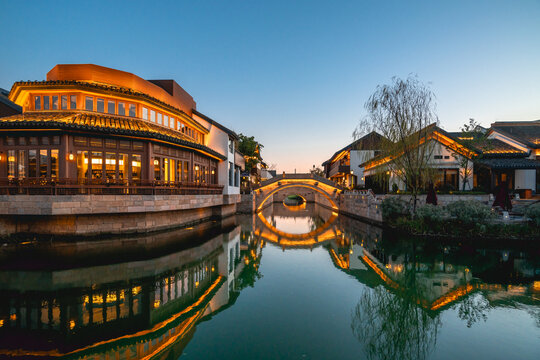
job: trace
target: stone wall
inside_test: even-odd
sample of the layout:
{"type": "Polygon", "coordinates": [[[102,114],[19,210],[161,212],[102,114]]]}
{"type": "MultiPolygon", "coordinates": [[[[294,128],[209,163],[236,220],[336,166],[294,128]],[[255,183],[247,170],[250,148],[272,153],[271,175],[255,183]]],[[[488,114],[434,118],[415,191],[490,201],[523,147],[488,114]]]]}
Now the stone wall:
{"type": "Polygon", "coordinates": [[[191,225],[208,219],[225,217],[236,213],[236,206],[240,201],[240,195],[86,195],[64,196],[29,195],[0,196],[0,236],[22,233],[61,235],[91,235],[147,232],[191,225]]]}
{"type": "MultiPolygon", "coordinates": [[[[445,206],[451,203],[456,201],[463,200],[467,201],[472,200],[479,201],[485,204],[490,203],[490,195],[488,194],[471,195],[459,194],[448,194],[440,195],[442,194],[437,194],[438,205],[445,206]]],[[[398,197],[405,201],[412,203],[412,196],[408,195],[387,194],[385,195],[377,195],[381,200],[388,197],[398,197]]],[[[425,205],[427,195],[419,195],[417,199],[417,205],[425,205]]]]}

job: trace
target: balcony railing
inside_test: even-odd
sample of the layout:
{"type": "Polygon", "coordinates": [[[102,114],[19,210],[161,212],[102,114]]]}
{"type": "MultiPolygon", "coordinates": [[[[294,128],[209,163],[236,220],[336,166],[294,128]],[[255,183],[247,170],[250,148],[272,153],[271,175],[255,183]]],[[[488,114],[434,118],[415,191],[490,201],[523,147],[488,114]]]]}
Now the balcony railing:
{"type": "Polygon", "coordinates": [[[49,178],[23,179],[12,178],[14,179],[0,179],[0,195],[198,195],[221,194],[223,189],[222,185],[202,183],[182,182],[146,181],[141,181],[121,182],[96,180],[79,182],[67,179],[60,179],[58,180],[49,178]]]}

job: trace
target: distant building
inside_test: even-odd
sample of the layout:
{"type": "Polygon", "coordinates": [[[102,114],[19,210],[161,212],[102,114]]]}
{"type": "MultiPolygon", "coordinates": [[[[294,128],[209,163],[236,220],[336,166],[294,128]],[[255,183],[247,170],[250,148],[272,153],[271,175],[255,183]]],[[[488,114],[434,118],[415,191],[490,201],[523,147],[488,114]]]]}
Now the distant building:
{"type": "Polygon", "coordinates": [[[380,142],[384,139],[381,135],[375,132],[371,132],[334,153],[331,158],[323,163],[325,177],[343,186],[351,188],[358,186],[362,187],[365,186],[365,182],[364,169],[362,164],[380,154],[380,142]]]}

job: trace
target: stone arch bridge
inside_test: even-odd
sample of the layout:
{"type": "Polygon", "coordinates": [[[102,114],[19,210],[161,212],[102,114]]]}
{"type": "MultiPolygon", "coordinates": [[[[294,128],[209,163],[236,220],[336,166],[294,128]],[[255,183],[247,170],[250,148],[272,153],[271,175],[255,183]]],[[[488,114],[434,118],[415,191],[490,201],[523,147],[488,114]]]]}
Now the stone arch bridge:
{"type": "Polygon", "coordinates": [[[285,191],[295,194],[295,191],[302,189],[307,189],[320,194],[328,200],[334,210],[338,211],[338,199],[339,195],[344,189],[332,181],[317,175],[311,174],[289,174],[283,173],[283,174],[262,182],[259,187],[255,189],[255,208],[257,212],[261,211],[268,200],[273,201],[273,195],[285,191]]]}

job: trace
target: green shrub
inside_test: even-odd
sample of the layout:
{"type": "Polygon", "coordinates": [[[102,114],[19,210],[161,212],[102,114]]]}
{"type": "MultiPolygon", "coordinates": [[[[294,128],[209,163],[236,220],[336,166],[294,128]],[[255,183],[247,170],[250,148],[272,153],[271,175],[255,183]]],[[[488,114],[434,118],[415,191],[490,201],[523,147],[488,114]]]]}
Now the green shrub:
{"type": "Polygon", "coordinates": [[[493,214],[490,207],[478,201],[472,200],[462,200],[451,203],[445,207],[450,215],[456,218],[460,223],[472,225],[480,223],[484,223],[493,217],[493,214]]]}
{"type": "Polygon", "coordinates": [[[435,206],[431,204],[427,204],[417,208],[416,216],[421,219],[426,223],[439,223],[443,221],[449,217],[449,213],[444,207],[440,206],[435,206]]]}
{"type": "Polygon", "coordinates": [[[408,216],[410,213],[410,207],[408,203],[404,201],[397,197],[387,197],[382,201],[381,206],[383,219],[392,221],[404,216],[408,216]]]}
{"type": "Polygon", "coordinates": [[[525,215],[530,219],[537,225],[535,226],[540,226],[540,202],[538,202],[528,206],[525,211],[525,215]]]}

